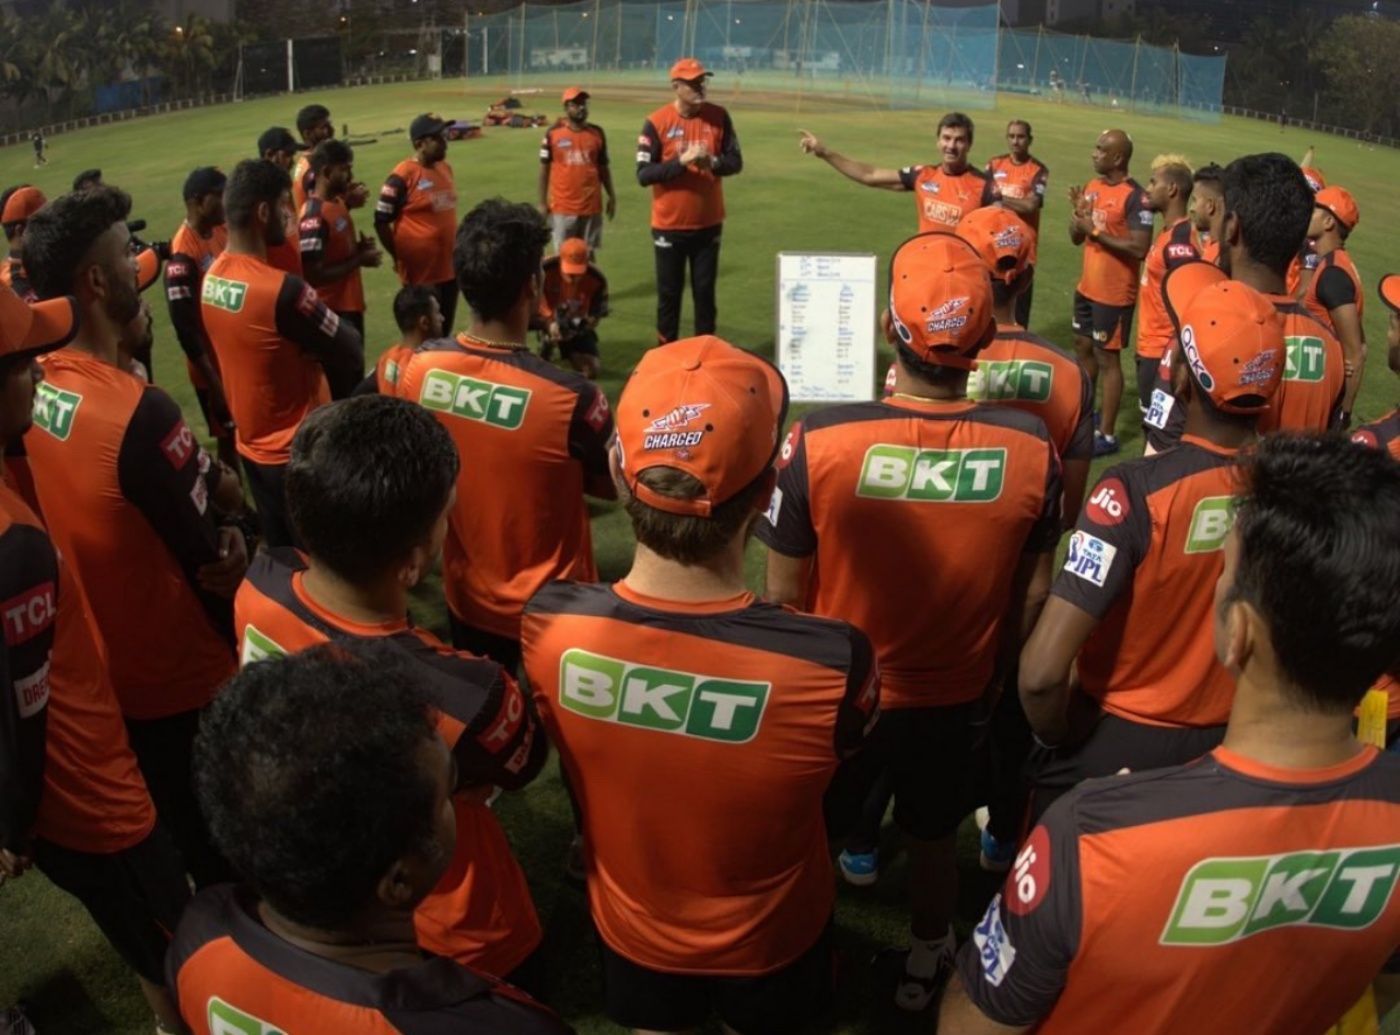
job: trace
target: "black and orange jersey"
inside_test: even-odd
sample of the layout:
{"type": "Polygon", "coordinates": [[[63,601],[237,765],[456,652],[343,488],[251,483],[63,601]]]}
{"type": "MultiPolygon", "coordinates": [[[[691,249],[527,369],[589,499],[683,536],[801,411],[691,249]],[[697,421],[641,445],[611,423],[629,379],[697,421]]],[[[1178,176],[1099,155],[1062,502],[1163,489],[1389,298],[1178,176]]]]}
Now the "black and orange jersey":
{"type": "Polygon", "coordinates": [[[972,166],[957,174],[946,173],[941,164],[908,166],[899,170],[899,179],[904,190],[914,193],[920,233],[955,229],[966,212],[994,203],[996,196],[995,182],[988,174],[972,166]]]}
{"type": "Polygon", "coordinates": [[[1022,552],[1050,552],[1058,544],[1061,485],[1059,462],[1045,424],[1032,414],[1004,407],[892,398],[879,403],[856,403],[817,411],[792,426],[781,452],[779,477],[766,520],[758,523],[756,535],[772,549],[789,557],[814,557],[804,609],[846,620],[870,634],[881,665],[885,708],[946,706],[979,699],[993,678],[1002,620],[1010,604],[1012,581],[1022,552]]]}
{"type": "Polygon", "coordinates": [[[1293,258],[1286,272],[1286,292],[1290,297],[1298,298],[1302,290],[1302,277],[1304,273],[1313,274],[1316,270],[1320,261],[1314,243],[1311,239],[1305,239],[1298,254],[1293,258]]]}
{"type": "Polygon", "coordinates": [[[286,464],[292,440],[305,415],[332,398],[328,378],[345,386],[337,395],[347,394],[360,379],[358,334],[322,303],[310,286],[250,255],[225,252],[208,268],[202,285],[201,310],[205,328],[219,361],[230,411],[236,425],[236,443],[239,453],[258,464],[286,464]]]}
{"type": "Polygon", "coordinates": [[[518,990],[446,958],[430,955],[406,956],[404,966],[381,973],[313,955],[272,933],[258,917],[258,903],[235,885],[221,885],[198,894],[187,907],[167,957],[167,985],[176,1000],[181,1017],[194,1035],[222,1035],[288,1032],[297,1035],[440,1035],[445,1032],[509,1032],[513,1035],[571,1035],[572,1029],[518,990]]]}
{"type": "Polygon", "coordinates": [[[1335,331],[1331,311],[1348,304],[1356,306],[1358,321],[1364,314],[1365,293],[1359,272],[1345,249],[1338,248],[1326,255],[1318,257],[1317,266],[1304,294],[1302,300],[1309,312],[1335,331]]]}
{"type": "Polygon", "coordinates": [[[0,264],[0,283],[9,288],[25,302],[32,302],[37,300],[37,296],[31,285],[21,260],[10,257],[0,264]]]}
{"type": "Polygon", "coordinates": [[[1142,268],[1140,303],[1137,327],[1136,350],[1140,359],[1160,359],[1175,337],[1175,332],[1163,298],[1162,287],[1166,274],[1178,266],[1201,258],[1190,219],[1184,217],[1160,232],[1150,248],[1142,268]]]}
{"type": "Polygon", "coordinates": [[[548,166],[548,208],[551,213],[575,216],[590,216],[602,213],[602,191],[600,169],[609,166],[606,138],[602,128],[589,122],[581,130],[575,130],[567,119],[560,119],[544,136],[539,153],[541,163],[548,166]]]}
{"type": "MultiPolygon", "coordinates": [[[[222,224],[212,229],[209,238],[201,237],[187,222],[183,222],[171,239],[171,256],[165,266],[164,274],[168,312],[180,346],[189,362],[207,354],[214,363],[216,359],[204,328],[200,302],[204,275],[227,246],[227,228],[222,224]]],[[[189,368],[191,379],[196,388],[207,388],[203,378],[191,364],[189,368]]]]}
{"type": "MultiPolygon", "coordinates": [[[[328,265],[342,263],[356,254],[358,240],[352,217],[343,199],[322,199],[313,195],[301,209],[299,224],[300,248],[303,264],[311,257],[328,265]]],[[[362,313],[366,309],[361,269],[357,267],[336,281],[315,286],[316,294],[332,311],[362,313]]]]}
{"type": "Polygon", "coordinates": [[[1037,1035],[1107,1031],[1152,1035],[1182,1032],[1323,1032],[1337,1021],[1382,969],[1391,969],[1400,935],[1400,834],[1400,758],[1364,747],[1353,759],[1324,769],[1290,769],[1266,765],[1221,748],[1187,765],[1085,782],[1054,804],[1019,853],[1001,893],[995,897],[960,954],[957,967],[970,998],[990,1020],[1013,1027],[1032,1026],[1037,1035]]]}
{"type": "Polygon", "coordinates": [[[1092,384],[1080,365],[1052,343],[1015,324],[999,324],[995,339],[977,355],[975,373],[969,381],[968,396],[979,402],[1010,406],[1034,414],[1044,422],[1061,460],[1092,460],[1093,450],[1092,384]]]}
{"type": "Polygon", "coordinates": [[[307,200],[313,195],[316,179],[316,175],[310,164],[310,152],[298,152],[290,173],[293,206],[299,212],[303,209],[307,200]]]}
{"type": "Polygon", "coordinates": [[[1027,214],[1016,213],[1038,236],[1042,206],[1048,184],[1049,168],[1033,156],[1027,156],[1025,161],[1017,163],[1009,153],[992,157],[986,164],[985,171],[992,181],[996,194],[1003,198],[1020,199],[1039,198],[1042,204],[1027,214]]]}
{"type": "MultiPolygon", "coordinates": [[[[1276,431],[1323,431],[1335,426],[1340,415],[1345,387],[1345,367],[1342,346],[1328,325],[1321,323],[1290,296],[1266,295],[1283,318],[1286,354],[1284,375],[1266,411],[1261,414],[1257,426],[1260,434],[1276,431]]],[[[1148,411],[1143,420],[1148,443],[1159,452],[1179,442],[1185,425],[1185,409],[1171,391],[1171,356],[1177,345],[1173,340],[1172,347],[1163,354],[1148,411]]]]}
{"type": "Polygon", "coordinates": [[[584,273],[572,278],[563,274],[559,257],[553,256],[545,259],[543,264],[544,280],[537,315],[538,320],[547,326],[549,322],[557,320],[566,339],[579,328],[577,321],[604,318],[609,312],[608,284],[606,278],[598,268],[590,263],[584,273]]]}
{"type": "MultiPolygon", "coordinates": [[[[536,777],[547,757],[547,743],[521,690],[498,663],[449,648],[405,617],[394,622],[366,625],[329,611],[310,598],[303,585],[306,564],[293,550],[261,551],[254,559],[235,601],[235,620],[243,664],[292,653],[329,641],[386,638],[400,648],[432,689],[439,712],[438,731],[456,758],[459,788],[493,786],[518,790],[536,777]]],[[[419,907],[415,919],[422,947],[497,976],[509,974],[541,944],[542,930],[522,872],[494,812],[478,800],[453,797],[458,824],[454,860],[436,889],[419,907]]]]}
{"type": "Polygon", "coordinates": [[[617,953],[648,969],[680,974],[757,975],[779,970],[809,950],[831,919],[834,887],[821,801],[840,759],[859,747],[879,714],[879,675],[870,642],[854,627],[759,601],[750,593],[708,602],[682,603],[648,598],[622,583],[611,586],[558,582],[543,588],[527,605],[522,633],[524,666],[538,709],[563,762],[581,813],[590,909],[601,939],[617,953]]]}
{"type": "Polygon", "coordinates": [[[218,529],[209,508],[209,490],[218,473],[167,393],[77,348],[68,347],[41,358],[45,379],[37,388],[33,429],[26,439],[39,500],[54,542],[74,566],[107,647],[111,679],[126,717],[136,719],[159,718],[203,707],[235,669],[230,602],[199,587],[198,568],[218,559],[218,529]]]}
{"type": "Polygon", "coordinates": [[[1213,265],[1219,265],[1220,253],[1220,244],[1219,240],[1211,237],[1207,234],[1199,233],[1198,239],[1201,260],[1213,265]]]}
{"type": "Polygon", "coordinates": [[[589,582],[597,579],[585,492],[611,492],[607,448],[614,422],[606,397],[594,383],[560,369],[527,350],[491,346],[462,335],[458,340],[438,339],[419,348],[399,382],[398,395],[430,410],[451,434],[461,456],[469,459],[460,473],[443,556],[443,585],[449,609],[463,623],[511,639],[519,638],[520,616],[528,599],[542,586],[557,577],[589,582]]]}
{"type": "Polygon", "coordinates": [[[34,513],[8,486],[0,486],[0,689],[0,848],[28,855],[30,834],[78,852],[102,854],[124,850],[144,840],[155,826],[155,810],[127,739],[126,731],[107,672],[103,644],[69,561],[60,555],[34,513]]]}
{"type": "Polygon", "coordinates": [[[656,230],[687,230],[702,229],[721,224],[726,216],[721,178],[740,173],[743,161],[738,139],[728,112],[720,106],[705,101],[695,116],[683,117],[672,103],[657,109],[645,121],[638,139],[637,174],[639,183],[652,189],[651,227],[656,230]],[[697,142],[706,145],[711,158],[689,166],[680,164],[679,156],[697,142]]]}
{"type": "Polygon", "coordinates": [[[396,166],[381,188],[375,211],[375,225],[392,225],[397,272],[404,284],[434,285],[455,280],[452,255],[457,227],[457,196],[452,166],[444,160],[425,168],[416,158],[407,158],[396,166]]]}
{"type": "MultiPolygon", "coordinates": [[[[1126,178],[1113,185],[1096,177],[1083,187],[1083,196],[1090,206],[1094,229],[1100,233],[1115,237],[1126,237],[1141,231],[1151,231],[1155,214],[1147,207],[1144,192],[1134,179],[1126,178]]],[[[1137,298],[1140,262],[1111,250],[1090,237],[1085,239],[1082,272],[1076,290],[1085,297],[1104,306],[1131,306],[1137,298]]]]}
{"type": "Polygon", "coordinates": [[[396,343],[385,350],[376,362],[374,374],[375,388],[378,394],[393,396],[398,395],[398,386],[408,362],[415,351],[414,347],[400,343],[396,343]]]}
{"type": "Polygon", "coordinates": [[[1215,658],[1213,632],[1213,592],[1223,564],[1222,548],[1233,521],[1232,499],[1239,489],[1236,451],[1223,449],[1187,434],[1178,447],[1158,455],[1131,460],[1108,469],[1092,490],[1070,539],[1067,559],[1050,592],[1099,620],[1076,660],[1081,688],[1107,711],[1130,721],[1160,725],[1200,727],[1223,724],[1228,718],[1235,682],[1215,658]]]}
{"type": "Polygon", "coordinates": [[[1400,409],[1394,409],[1388,414],[1371,423],[1356,428],[1351,434],[1351,440],[1374,449],[1383,450],[1394,459],[1400,462],[1400,409]]]}

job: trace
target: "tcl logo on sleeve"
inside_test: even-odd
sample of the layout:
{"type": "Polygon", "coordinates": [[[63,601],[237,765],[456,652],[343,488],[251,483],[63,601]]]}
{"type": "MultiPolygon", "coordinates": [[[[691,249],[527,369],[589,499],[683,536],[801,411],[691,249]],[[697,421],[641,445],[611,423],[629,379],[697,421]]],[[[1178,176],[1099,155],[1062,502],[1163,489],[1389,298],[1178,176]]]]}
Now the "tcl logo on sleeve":
{"type": "Polygon", "coordinates": [[[1048,890],[1052,874],[1050,844],[1047,829],[1043,826],[1037,826],[1032,832],[1026,843],[1016,857],[1005,890],[1007,908],[1014,914],[1024,916],[1035,910],[1044,899],[1048,890]]]}
{"type": "MultiPolygon", "coordinates": [[[[526,718],[526,707],[523,695],[513,685],[508,687],[502,701],[500,712],[490,726],[477,735],[478,741],[485,749],[494,754],[513,741],[526,718]]],[[[531,735],[524,738],[523,751],[519,748],[505,764],[509,771],[518,772],[528,760],[530,742],[534,739],[531,735]]]]}
{"type": "Polygon", "coordinates": [[[184,421],[180,420],[161,441],[161,449],[166,458],[176,470],[182,469],[194,453],[197,445],[194,436],[184,421]]]}
{"type": "Polygon", "coordinates": [[[1085,513],[1090,520],[1099,525],[1106,526],[1114,526],[1124,522],[1131,510],[1126,489],[1123,483],[1117,477],[1109,477],[1100,482],[1086,505],[1085,513]]]}
{"type": "Polygon", "coordinates": [[[610,407],[606,397],[602,391],[596,391],[595,398],[585,415],[585,421],[596,431],[601,432],[607,425],[610,415],[610,407]]]}
{"type": "Polygon", "coordinates": [[[1166,253],[1168,258],[1185,260],[1195,257],[1196,251],[1192,245],[1184,243],[1174,243],[1167,246],[1166,253]]]}
{"type": "Polygon", "coordinates": [[[52,623],[56,615],[54,583],[49,580],[0,604],[0,621],[3,621],[6,645],[13,646],[25,643],[48,628],[52,623]]]}

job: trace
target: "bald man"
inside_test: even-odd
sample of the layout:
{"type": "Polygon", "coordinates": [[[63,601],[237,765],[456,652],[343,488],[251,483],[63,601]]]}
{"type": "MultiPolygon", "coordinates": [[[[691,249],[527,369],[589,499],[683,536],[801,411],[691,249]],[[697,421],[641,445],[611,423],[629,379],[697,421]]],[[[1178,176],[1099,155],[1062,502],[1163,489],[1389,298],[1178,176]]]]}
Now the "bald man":
{"type": "Polygon", "coordinates": [[[1131,138],[1122,130],[1110,129],[1099,136],[1091,156],[1096,177],[1083,186],[1071,186],[1068,193],[1072,208],[1068,231],[1073,244],[1084,248],[1082,275],[1075,291],[1072,322],[1078,359],[1096,389],[1102,372],[1103,389],[1099,425],[1095,430],[1094,456],[1113,454],[1120,450],[1115,427],[1124,384],[1120,354],[1132,324],[1142,262],[1150,248],[1153,217],[1143,189],[1127,174],[1133,148],[1131,138]]]}

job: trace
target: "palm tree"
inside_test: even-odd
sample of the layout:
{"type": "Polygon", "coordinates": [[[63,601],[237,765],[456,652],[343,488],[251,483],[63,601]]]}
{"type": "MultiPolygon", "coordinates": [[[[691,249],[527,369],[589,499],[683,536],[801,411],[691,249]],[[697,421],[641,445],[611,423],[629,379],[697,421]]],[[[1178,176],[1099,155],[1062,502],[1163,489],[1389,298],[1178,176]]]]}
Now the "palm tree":
{"type": "Polygon", "coordinates": [[[210,74],[215,66],[214,38],[208,21],[200,15],[190,15],[183,24],[177,24],[167,38],[164,50],[167,74],[175,85],[175,92],[181,97],[191,97],[208,90],[210,74]]]}

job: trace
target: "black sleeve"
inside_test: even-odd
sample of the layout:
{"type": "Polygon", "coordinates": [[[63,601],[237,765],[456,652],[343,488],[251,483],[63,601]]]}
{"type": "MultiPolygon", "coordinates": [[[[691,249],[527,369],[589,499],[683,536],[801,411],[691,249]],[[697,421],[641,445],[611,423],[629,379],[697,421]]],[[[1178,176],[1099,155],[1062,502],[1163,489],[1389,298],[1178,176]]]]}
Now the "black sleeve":
{"type": "Polygon", "coordinates": [[[1081,367],[1079,371],[1080,385],[1080,404],[1079,417],[1063,456],[1063,460],[1091,460],[1093,456],[1093,413],[1094,387],[1087,374],[1081,367]]]}
{"type": "Polygon", "coordinates": [[[298,222],[299,245],[303,263],[309,258],[318,262],[324,260],[330,229],[318,206],[314,211],[304,209],[298,222]]]}
{"type": "Polygon", "coordinates": [[[164,273],[168,312],[182,351],[193,361],[212,352],[204,331],[200,306],[200,289],[202,273],[196,260],[182,253],[175,253],[166,265],[164,273]]]}
{"type": "Polygon", "coordinates": [[[609,288],[606,278],[603,274],[595,269],[594,273],[598,282],[598,286],[591,298],[588,316],[595,318],[601,318],[607,316],[610,312],[609,288]]]}
{"type": "Polygon", "coordinates": [[[396,223],[407,200],[407,187],[403,179],[398,174],[391,174],[381,188],[375,211],[375,225],[396,223]]]}
{"type": "Polygon", "coordinates": [[[674,180],[684,175],[686,168],[676,159],[661,161],[662,145],[659,135],[650,120],[646,120],[638,140],[637,163],[637,178],[640,185],[649,186],[674,180]]]}
{"type": "Polygon", "coordinates": [[[570,424],[568,447],[570,455],[581,463],[586,476],[597,477],[609,477],[608,445],[612,437],[614,425],[613,416],[606,396],[596,384],[589,382],[580,389],[570,424]]]}
{"type": "Polygon", "coordinates": [[[839,706],[834,745],[837,755],[843,758],[855,752],[863,745],[878,721],[881,679],[877,660],[868,637],[854,626],[847,626],[850,643],[850,662],[847,674],[846,692],[839,706]]]}
{"type": "Polygon", "coordinates": [[[1130,194],[1125,206],[1125,212],[1124,216],[1129,236],[1139,233],[1151,233],[1155,215],[1154,211],[1147,206],[1145,192],[1139,187],[1135,187],[1130,194]]]}
{"type": "Polygon", "coordinates": [[[1315,294],[1325,308],[1330,311],[1346,305],[1355,305],[1357,301],[1355,286],[1350,277],[1341,269],[1334,265],[1323,267],[1316,275],[1315,294]]]}
{"type": "Polygon", "coordinates": [[[123,496],[140,510],[174,558],[194,594],[198,598],[215,630],[233,644],[232,601],[201,590],[196,573],[201,566],[218,559],[218,529],[209,508],[208,484],[205,475],[213,464],[184,420],[178,406],[160,388],[146,387],[123,437],[118,459],[118,480],[123,496]]]}
{"type": "Polygon", "coordinates": [[[43,787],[50,663],[56,618],[58,573],[56,552],[46,534],[35,526],[15,524],[0,536],[0,616],[5,634],[0,647],[0,749],[0,847],[22,854],[35,821],[43,787]]]}
{"type": "Polygon", "coordinates": [[[542,165],[549,165],[552,160],[552,152],[550,138],[550,131],[547,131],[541,143],[539,154],[540,161],[542,165]]]}
{"type": "Polygon", "coordinates": [[[363,344],[358,331],[323,304],[312,287],[298,277],[286,275],[277,299],[275,313],[277,331],[283,337],[299,345],[318,359],[324,368],[333,398],[346,398],[363,378],[363,344]]]}
{"type": "Polygon", "coordinates": [[[898,173],[902,188],[907,191],[911,191],[915,189],[918,176],[922,169],[922,166],[912,165],[901,168],[898,173]]]}
{"type": "Polygon", "coordinates": [[[765,518],[755,524],[755,535],[771,549],[786,556],[800,558],[814,554],[818,545],[811,517],[804,427],[800,421],[792,426],[783,445],[779,459],[779,477],[765,518]]]}
{"type": "Polygon", "coordinates": [[[1061,506],[1063,491],[1063,483],[1060,460],[1053,445],[1047,440],[1045,444],[1047,458],[1044,496],[1041,502],[1040,513],[1025,543],[1023,553],[1051,553],[1057,549],[1061,531],[1061,506]]]}
{"type": "Polygon", "coordinates": [[[984,181],[983,188],[980,200],[980,205],[984,207],[993,204],[999,197],[995,182],[991,176],[985,176],[984,181]]]}
{"type": "Polygon", "coordinates": [[[597,163],[599,167],[610,166],[610,161],[605,132],[600,126],[594,126],[600,138],[600,148],[597,163]]]}
{"type": "Polygon", "coordinates": [[[742,171],[743,159],[738,138],[728,111],[724,113],[723,133],[721,143],[721,150],[712,167],[714,174],[719,177],[735,175],[742,171]]]}
{"type": "Polygon", "coordinates": [[[377,371],[371,371],[353,390],[351,396],[369,395],[378,394],[378,375],[377,371]]]}
{"type": "Polygon", "coordinates": [[[1070,537],[1065,562],[1051,589],[1052,593],[1097,619],[1102,619],[1120,596],[1131,589],[1137,568],[1145,555],[1152,537],[1152,520],[1144,498],[1134,488],[1134,481],[1125,475],[1120,466],[1108,470],[1092,489],[1070,537]]]}

